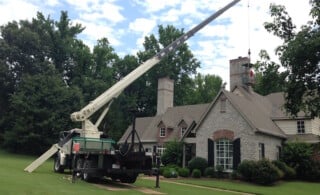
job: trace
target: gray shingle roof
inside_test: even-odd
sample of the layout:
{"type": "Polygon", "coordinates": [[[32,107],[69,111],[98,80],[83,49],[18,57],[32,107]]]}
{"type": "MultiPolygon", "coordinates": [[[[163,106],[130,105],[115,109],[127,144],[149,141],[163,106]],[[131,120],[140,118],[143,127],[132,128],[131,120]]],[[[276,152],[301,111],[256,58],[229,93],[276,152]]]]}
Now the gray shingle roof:
{"type": "MultiPolygon", "coordinates": [[[[209,104],[199,104],[195,105],[179,106],[168,108],[164,114],[152,117],[136,118],[136,129],[139,135],[140,139],[144,142],[157,142],[158,138],[158,126],[161,122],[167,127],[172,128],[172,132],[169,137],[166,137],[166,140],[180,139],[180,130],[178,126],[182,119],[189,127],[193,121],[198,122],[201,116],[207,108],[209,104]]],[[[123,143],[125,139],[129,134],[133,126],[129,126],[126,131],[122,137],[119,141],[119,143],[123,143]]]]}
{"type": "Polygon", "coordinates": [[[249,92],[242,87],[238,87],[238,91],[239,89],[243,95],[243,96],[236,95],[235,93],[231,93],[224,90],[224,94],[229,98],[231,103],[236,107],[239,112],[243,114],[244,118],[250,123],[256,131],[262,133],[280,137],[285,138],[287,137],[282,130],[272,121],[273,112],[278,112],[279,109],[273,106],[272,102],[270,102],[267,98],[256,93],[252,91],[249,92]]]}
{"type": "MultiPolygon", "coordinates": [[[[272,119],[291,119],[290,115],[287,113],[286,112],[284,107],[285,101],[285,97],[283,92],[279,92],[275,93],[272,93],[264,97],[269,101],[271,102],[273,106],[272,115],[272,119]]],[[[302,111],[300,111],[297,115],[298,118],[306,118],[306,114],[302,111]]]]}
{"type": "MultiPolygon", "coordinates": [[[[141,140],[144,142],[158,142],[158,126],[161,122],[168,128],[172,128],[172,131],[169,137],[166,137],[165,141],[181,138],[179,126],[178,125],[182,120],[186,123],[188,127],[194,122],[197,123],[196,130],[215,104],[219,96],[223,93],[234,107],[239,112],[255,131],[261,133],[283,138],[287,137],[284,133],[273,121],[274,118],[288,117],[282,108],[284,101],[284,97],[283,93],[274,93],[267,96],[262,96],[252,91],[249,91],[242,87],[236,87],[235,90],[238,90],[239,94],[237,93],[229,92],[225,90],[221,90],[214,101],[209,104],[204,104],[181,106],[168,108],[164,114],[152,117],[136,118],[136,128],[141,140]]],[[[121,144],[131,131],[132,127],[130,125],[119,141],[121,144]]]]}
{"type": "Polygon", "coordinates": [[[242,87],[237,87],[233,90],[237,90],[241,93],[232,93],[225,90],[221,90],[214,101],[210,105],[206,111],[202,116],[196,128],[197,129],[215,104],[219,96],[223,93],[235,108],[244,118],[255,131],[261,133],[283,138],[286,138],[286,136],[283,132],[272,120],[272,116],[273,104],[266,98],[252,91],[248,92],[247,90],[242,87]]]}

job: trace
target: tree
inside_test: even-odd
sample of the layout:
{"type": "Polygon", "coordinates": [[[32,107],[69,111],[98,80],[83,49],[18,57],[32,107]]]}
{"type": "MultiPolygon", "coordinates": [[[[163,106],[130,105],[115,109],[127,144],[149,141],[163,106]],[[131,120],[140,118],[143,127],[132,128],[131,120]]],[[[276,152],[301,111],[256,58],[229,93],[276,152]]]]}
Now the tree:
{"type": "Polygon", "coordinates": [[[4,131],[10,128],[10,122],[12,119],[8,116],[10,104],[10,98],[19,87],[23,74],[36,74],[43,73],[47,68],[50,63],[48,57],[50,53],[47,40],[49,40],[46,31],[45,27],[50,25],[50,21],[45,19],[41,14],[38,14],[37,19],[35,19],[31,22],[23,21],[18,22],[14,21],[0,27],[0,92],[1,90],[0,101],[1,106],[0,111],[1,118],[0,121],[0,140],[5,138],[3,136],[4,131]]]}
{"type": "Polygon", "coordinates": [[[222,85],[222,80],[220,76],[212,75],[209,74],[205,75],[198,73],[193,80],[194,85],[191,89],[190,87],[190,92],[188,92],[189,101],[187,101],[187,104],[191,104],[208,103],[212,101],[216,96],[220,90],[222,85]]]}
{"type": "Polygon", "coordinates": [[[288,80],[288,84],[285,90],[286,94],[286,100],[285,107],[291,114],[296,115],[301,110],[312,117],[320,116],[320,65],[319,67],[320,57],[319,53],[320,49],[320,31],[319,27],[320,23],[320,2],[316,0],[312,0],[310,1],[312,8],[310,14],[312,18],[306,25],[302,26],[300,30],[296,32],[291,18],[286,11],[284,6],[272,4],[270,6],[270,11],[274,21],[265,23],[265,28],[270,32],[279,37],[283,40],[283,44],[277,48],[276,52],[280,59],[282,65],[289,70],[288,80]]]}
{"type": "Polygon", "coordinates": [[[172,141],[165,144],[165,147],[166,149],[161,157],[161,162],[165,165],[174,164],[180,166],[182,165],[182,155],[183,143],[176,140],[172,141]]]}
{"type": "MultiPolygon", "coordinates": [[[[57,141],[59,131],[70,129],[71,125],[69,114],[83,105],[81,90],[75,85],[72,86],[71,80],[76,80],[74,75],[82,75],[83,69],[87,63],[84,58],[88,58],[91,62],[90,51],[81,41],[76,40],[76,35],[83,30],[80,25],[73,26],[68,18],[67,13],[63,11],[61,21],[55,22],[48,17],[47,19],[40,13],[30,21],[24,20],[10,22],[0,28],[1,32],[0,43],[0,67],[1,81],[0,86],[4,93],[0,94],[1,108],[0,135],[1,143],[8,149],[15,152],[38,153],[45,150],[48,146],[57,141]],[[76,74],[77,71],[82,73],[76,74]]],[[[77,83],[83,83],[78,80],[77,83]]]]}
{"type": "Polygon", "coordinates": [[[261,50],[259,54],[260,58],[260,60],[256,62],[254,66],[255,72],[255,81],[254,90],[258,93],[262,95],[267,95],[271,93],[278,92],[283,92],[285,89],[286,80],[285,80],[288,74],[287,71],[279,72],[280,65],[279,65],[272,61],[270,61],[270,58],[268,54],[265,50],[261,50]]]}
{"type": "Polygon", "coordinates": [[[19,89],[13,94],[10,100],[10,112],[8,113],[10,117],[10,121],[12,125],[10,129],[6,130],[4,136],[4,147],[12,152],[39,154],[48,149],[51,144],[56,142],[60,131],[70,130],[73,124],[70,123],[69,114],[82,104],[82,100],[81,91],[77,88],[67,87],[53,67],[46,72],[41,74],[31,75],[26,74],[22,77],[19,89]]]}
{"type": "Polygon", "coordinates": [[[305,143],[297,143],[292,142],[292,143],[286,143],[283,149],[282,160],[290,166],[296,170],[297,176],[300,179],[304,179],[311,180],[315,178],[313,177],[319,177],[316,179],[319,179],[320,174],[319,170],[320,170],[319,164],[316,164],[314,160],[312,159],[313,151],[313,147],[311,144],[305,143]]]}
{"type": "MultiPolygon", "coordinates": [[[[138,105],[142,105],[149,109],[145,112],[150,115],[155,114],[156,110],[156,105],[157,83],[158,79],[162,77],[169,77],[175,81],[174,88],[175,88],[174,101],[174,105],[185,105],[188,98],[188,88],[192,87],[192,80],[190,76],[196,73],[196,69],[201,66],[200,65],[199,61],[194,57],[187,44],[185,43],[176,50],[170,53],[162,59],[160,63],[152,69],[141,78],[139,80],[147,86],[142,89],[143,93],[146,98],[140,99],[138,105]]],[[[170,25],[166,27],[160,25],[158,31],[159,36],[158,40],[153,34],[148,37],[145,37],[144,48],[146,50],[138,52],[138,57],[139,63],[145,61],[160,51],[164,47],[168,45],[177,38],[183,34],[183,30],[179,30],[174,27],[170,25]]]]}
{"type": "MultiPolygon", "coordinates": [[[[48,30],[50,35],[51,45],[51,49],[52,53],[51,56],[53,60],[57,70],[61,73],[65,82],[69,83],[72,79],[73,70],[77,65],[77,59],[75,59],[78,46],[84,48],[82,41],[76,39],[76,36],[84,30],[81,24],[77,24],[73,25],[68,17],[68,13],[64,11],[61,12],[60,20],[55,22],[48,30]]],[[[80,57],[79,55],[76,57],[80,57]]]]}

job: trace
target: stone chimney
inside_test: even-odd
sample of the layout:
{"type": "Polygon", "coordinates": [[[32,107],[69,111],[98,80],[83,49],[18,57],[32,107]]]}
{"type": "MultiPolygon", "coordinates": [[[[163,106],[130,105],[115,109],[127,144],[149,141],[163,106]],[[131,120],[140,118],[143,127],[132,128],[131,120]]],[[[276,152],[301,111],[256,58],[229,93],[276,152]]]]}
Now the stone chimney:
{"type": "Polygon", "coordinates": [[[157,115],[160,115],[166,112],[167,108],[172,107],[173,107],[173,103],[174,87],[174,81],[166,77],[165,78],[161,78],[158,80],[158,84],[157,101],[157,115]]]}
{"type": "Polygon", "coordinates": [[[250,64],[250,59],[247,57],[238,57],[240,58],[230,60],[230,91],[231,91],[237,86],[241,87],[241,86],[246,88],[247,89],[251,90],[252,86],[254,83],[254,73],[251,68],[252,68],[252,64],[250,64]]]}

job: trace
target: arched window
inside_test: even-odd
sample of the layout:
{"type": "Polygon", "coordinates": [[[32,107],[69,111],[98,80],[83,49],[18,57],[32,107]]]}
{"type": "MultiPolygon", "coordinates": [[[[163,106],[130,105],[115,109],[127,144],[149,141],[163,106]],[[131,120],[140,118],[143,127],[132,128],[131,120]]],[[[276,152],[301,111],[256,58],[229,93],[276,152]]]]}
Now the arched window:
{"type": "Polygon", "coordinates": [[[233,142],[228,139],[223,138],[215,141],[215,149],[216,147],[215,154],[215,158],[216,165],[218,165],[222,166],[224,170],[232,170],[233,168],[233,142]]]}

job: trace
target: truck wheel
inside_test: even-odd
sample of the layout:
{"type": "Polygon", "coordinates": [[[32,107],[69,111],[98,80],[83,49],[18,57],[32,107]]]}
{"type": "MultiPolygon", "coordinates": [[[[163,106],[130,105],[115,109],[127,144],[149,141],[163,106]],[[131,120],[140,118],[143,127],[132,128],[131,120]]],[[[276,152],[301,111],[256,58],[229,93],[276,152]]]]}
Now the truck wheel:
{"type": "Polygon", "coordinates": [[[60,164],[60,155],[58,154],[55,159],[54,164],[54,172],[63,173],[64,171],[64,166],[60,164]]]}
{"type": "Polygon", "coordinates": [[[135,182],[137,178],[137,174],[133,174],[135,175],[125,175],[120,178],[120,181],[123,183],[135,183],[135,182]]]}
{"type": "Polygon", "coordinates": [[[91,165],[90,161],[85,161],[83,165],[84,170],[83,171],[82,177],[84,181],[88,182],[92,181],[93,178],[92,177],[89,173],[87,173],[85,169],[92,167],[91,166],[91,165]]]}

